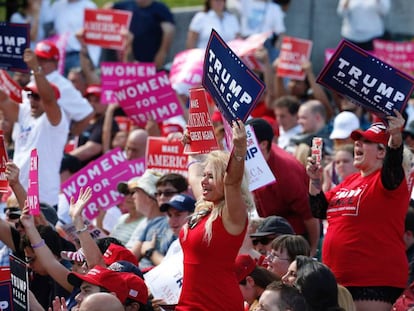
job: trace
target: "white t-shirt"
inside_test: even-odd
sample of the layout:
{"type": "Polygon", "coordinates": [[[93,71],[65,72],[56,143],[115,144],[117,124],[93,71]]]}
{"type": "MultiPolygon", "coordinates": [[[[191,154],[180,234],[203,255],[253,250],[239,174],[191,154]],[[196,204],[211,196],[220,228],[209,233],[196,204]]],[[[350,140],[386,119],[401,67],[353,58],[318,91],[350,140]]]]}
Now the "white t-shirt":
{"type": "MultiPolygon", "coordinates": [[[[65,117],[70,125],[70,121],[81,121],[93,112],[93,108],[86,99],[82,95],[73,85],[68,79],[63,76],[57,71],[53,71],[46,76],[48,81],[54,84],[58,87],[60,93],[60,97],[57,102],[64,112],[65,117]]],[[[30,105],[30,103],[26,92],[22,92],[22,103],[30,105]]],[[[33,75],[31,78],[32,82],[34,80],[33,75]]]]}
{"type": "Polygon", "coordinates": [[[225,11],[222,18],[217,15],[215,11],[211,10],[207,12],[199,12],[193,17],[189,26],[189,30],[197,33],[200,35],[198,37],[197,48],[205,49],[208,43],[212,28],[216,31],[225,42],[230,41],[236,38],[237,34],[241,33],[240,32],[240,27],[239,22],[236,16],[229,12],[225,11]]]}
{"type": "Polygon", "coordinates": [[[290,142],[290,139],[294,136],[302,132],[302,128],[300,125],[296,125],[296,126],[286,131],[284,131],[282,127],[279,127],[279,135],[277,143],[279,147],[285,149],[289,146],[290,142]]]}
{"type": "Polygon", "coordinates": [[[343,37],[356,42],[364,42],[383,35],[384,31],[384,16],[389,12],[391,4],[390,0],[350,0],[352,1],[342,0],[338,3],[337,12],[338,14],[343,17],[341,32],[343,37]],[[345,3],[348,2],[347,8],[345,8],[345,3]]]}
{"type": "Polygon", "coordinates": [[[240,6],[241,26],[241,33],[244,38],[253,34],[272,32],[277,34],[284,33],[286,30],[284,22],[284,14],[280,6],[269,0],[268,1],[252,0],[241,0],[240,6]]]}
{"type": "Polygon", "coordinates": [[[62,116],[61,121],[58,125],[54,126],[50,123],[45,112],[37,118],[31,117],[30,104],[19,104],[18,122],[14,128],[13,137],[15,144],[15,149],[13,158],[13,162],[20,168],[20,174],[19,179],[24,188],[28,189],[28,182],[30,162],[30,154],[32,149],[36,147],[39,159],[38,168],[39,190],[39,201],[52,205],[58,204],[58,197],[60,189],[60,176],[59,172],[64,148],[69,131],[69,124],[62,110],[62,116]]]}
{"type": "Polygon", "coordinates": [[[75,35],[77,31],[83,28],[84,18],[84,9],[89,8],[96,9],[97,7],[95,3],[89,0],[77,0],[73,1],[63,0],[58,0],[53,3],[51,9],[52,16],[51,17],[54,24],[54,28],[57,34],[69,33],[68,42],[67,41],[66,51],[70,52],[73,51],[80,51],[80,44],[75,35]]]}

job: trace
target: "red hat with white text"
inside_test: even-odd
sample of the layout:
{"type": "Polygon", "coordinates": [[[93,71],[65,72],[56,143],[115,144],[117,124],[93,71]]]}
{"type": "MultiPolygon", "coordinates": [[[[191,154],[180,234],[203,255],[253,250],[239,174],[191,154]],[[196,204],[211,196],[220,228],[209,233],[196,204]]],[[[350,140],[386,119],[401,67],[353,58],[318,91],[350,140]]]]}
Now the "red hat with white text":
{"type": "Polygon", "coordinates": [[[388,144],[389,136],[386,125],[380,122],[376,123],[373,123],[366,131],[360,130],[356,130],[351,133],[351,138],[356,141],[361,139],[362,138],[374,143],[382,144],[386,146],[388,144]]]}
{"type": "Polygon", "coordinates": [[[44,40],[45,41],[41,41],[36,44],[34,52],[36,56],[41,57],[39,58],[49,59],[53,60],[58,61],[60,57],[59,51],[55,44],[54,43],[50,41],[44,40]]]}

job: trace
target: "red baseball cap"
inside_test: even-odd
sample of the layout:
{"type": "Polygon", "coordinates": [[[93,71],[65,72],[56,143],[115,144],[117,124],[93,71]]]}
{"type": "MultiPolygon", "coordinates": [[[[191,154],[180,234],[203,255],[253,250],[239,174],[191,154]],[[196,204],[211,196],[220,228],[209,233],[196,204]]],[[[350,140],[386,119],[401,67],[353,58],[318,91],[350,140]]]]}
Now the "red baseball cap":
{"type": "Polygon", "coordinates": [[[379,123],[374,123],[366,130],[365,131],[361,130],[356,130],[351,133],[351,138],[356,141],[361,139],[362,138],[363,138],[371,142],[376,143],[382,144],[386,146],[388,144],[389,136],[386,125],[381,122],[377,122],[379,123]]]}
{"type": "Polygon", "coordinates": [[[256,266],[256,262],[255,261],[251,256],[246,254],[241,254],[243,255],[238,255],[235,262],[235,270],[238,282],[239,282],[243,281],[246,277],[252,273],[256,266]]]}
{"type": "Polygon", "coordinates": [[[89,85],[86,90],[84,96],[87,97],[89,95],[94,95],[98,97],[102,96],[101,95],[102,89],[100,85],[89,85]]]}
{"type": "Polygon", "coordinates": [[[124,272],[118,272],[101,267],[97,265],[90,270],[87,274],[82,274],[74,272],[69,273],[67,278],[69,283],[76,287],[80,287],[83,282],[102,287],[111,292],[114,292],[120,301],[124,304],[128,298],[146,305],[148,297],[148,290],[143,280],[139,277],[132,273],[124,272]]]}
{"type": "Polygon", "coordinates": [[[36,56],[41,57],[39,58],[49,59],[53,60],[58,61],[60,57],[60,54],[58,49],[54,43],[50,41],[44,40],[45,41],[41,41],[36,44],[34,52],[35,52],[36,56]]]}
{"type": "Polygon", "coordinates": [[[112,243],[111,243],[103,255],[104,263],[108,266],[117,261],[127,261],[137,266],[138,265],[138,261],[136,256],[128,249],[122,246],[112,243]]]}
{"type": "MultiPolygon", "coordinates": [[[[36,94],[39,94],[38,88],[34,82],[30,82],[24,89],[24,90],[32,92],[36,94]]],[[[56,100],[60,98],[60,92],[58,88],[55,84],[51,83],[50,84],[51,86],[54,91],[56,99],[56,100]]]]}

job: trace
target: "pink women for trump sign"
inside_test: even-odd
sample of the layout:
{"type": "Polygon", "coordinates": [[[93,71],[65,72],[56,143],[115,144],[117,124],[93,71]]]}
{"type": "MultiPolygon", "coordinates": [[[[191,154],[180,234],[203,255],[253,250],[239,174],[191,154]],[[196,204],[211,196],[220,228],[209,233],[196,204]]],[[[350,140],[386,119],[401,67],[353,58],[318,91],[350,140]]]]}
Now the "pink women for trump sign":
{"type": "Polygon", "coordinates": [[[101,99],[102,103],[113,103],[117,101],[113,93],[114,90],[131,83],[137,79],[156,75],[156,69],[155,64],[151,63],[130,63],[108,62],[101,62],[101,82],[102,92],[101,99]]]}
{"type": "Polygon", "coordinates": [[[105,154],[89,164],[71,177],[61,185],[61,190],[69,202],[71,197],[77,198],[81,188],[91,187],[93,191],[92,196],[85,209],[84,215],[89,219],[95,218],[98,214],[100,209],[105,210],[119,203],[123,200],[123,195],[117,191],[117,186],[119,182],[128,180],[134,177],[141,176],[145,170],[145,160],[141,158],[133,161],[127,161],[123,152],[120,148],[116,148],[105,154]]]}
{"type": "Polygon", "coordinates": [[[144,127],[147,122],[151,120],[158,122],[168,119],[175,116],[179,116],[183,114],[183,110],[176,94],[174,90],[172,89],[170,81],[166,73],[162,71],[153,76],[144,78],[138,79],[131,83],[123,86],[114,91],[115,97],[125,112],[134,123],[139,126],[144,127]]]}
{"type": "Polygon", "coordinates": [[[29,208],[29,213],[32,215],[39,215],[40,213],[39,193],[38,172],[38,163],[39,159],[38,156],[37,149],[33,149],[30,156],[29,179],[29,183],[27,193],[27,204],[29,208]]]}

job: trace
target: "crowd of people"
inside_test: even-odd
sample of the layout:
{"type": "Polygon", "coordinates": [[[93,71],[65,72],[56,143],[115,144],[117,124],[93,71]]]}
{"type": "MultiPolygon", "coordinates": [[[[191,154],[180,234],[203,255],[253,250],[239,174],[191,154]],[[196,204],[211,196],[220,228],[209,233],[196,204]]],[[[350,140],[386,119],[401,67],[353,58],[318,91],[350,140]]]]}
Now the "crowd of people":
{"type": "MultiPolygon", "coordinates": [[[[226,42],[260,33],[272,34],[255,53],[263,68],[255,72],[266,85],[266,90],[246,122],[235,120],[231,123],[231,151],[224,137],[224,120],[213,102],[209,107],[220,150],[188,155],[187,174],[146,169],[143,174],[111,186],[123,200],[117,206],[100,209],[94,220],[86,220],[85,209],[95,192],[89,187],[82,188],[77,196],[67,201],[59,186],[87,165],[115,148],[121,148],[126,160],[146,159],[148,137],[159,136],[191,145],[191,137],[185,128],[188,116],[189,86],[175,88],[185,113],[171,122],[148,120],[145,126],[136,125],[117,102],[104,104],[99,67],[101,61],[154,63],[156,70],[166,70],[166,59],[176,31],[173,15],[165,4],[152,0],[128,0],[106,4],[105,8],[132,11],[130,30],[123,32],[125,43],[123,51],[103,49],[86,45],[81,34],[84,8],[97,8],[91,0],[28,0],[11,18],[12,22],[31,23],[31,45],[22,56],[31,73],[10,73],[22,89],[22,102],[18,103],[0,86],[0,126],[9,158],[4,168],[10,191],[1,194],[0,229],[0,267],[7,267],[11,253],[25,262],[29,273],[29,310],[85,310],[269,311],[370,311],[409,310],[414,304],[414,214],[411,170],[414,148],[414,102],[381,122],[373,113],[318,84],[310,60],[303,61],[304,80],[289,79],[276,74],[280,61],[276,54],[285,31],[284,16],[289,7],[290,0],[240,0],[238,12],[227,11],[225,0],[205,0],[204,10],[195,14],[188,28],[186,49],[205,49],[213,27],[226,42]],[[276,180],[249,192],[249,178],[245,165],[247,144],[246,124],[253,128],[261,154],[276,180]],[[169,264],[180,272],[178,298],[173,302],[152,292],[153,286],[147,276],[158,267],[169,264]],[[35,147],[38,153],[40,215],[31,215],[27,201],[31,152],[35,147]],[[47,36],[53,33],[67,36],[65,57],[47,36]],[[321,163],[310,153],[315,136],[323,140],[321,163]],[[65,230],[71,224],[76,239],[71,239],[65,230]],[[172,132],[167,126],[178,124],[172,132]],[[63,58],[64,64],[60,71],[59,63],[63,58]],[[91,228],[100,234],[91,235],[91,228]]],[[[384,36],[383,18],[390,8],[390,1],[339,0],[337,13],[344,17],[341,36],[370,51],[374,39],[384,36]]]]}

